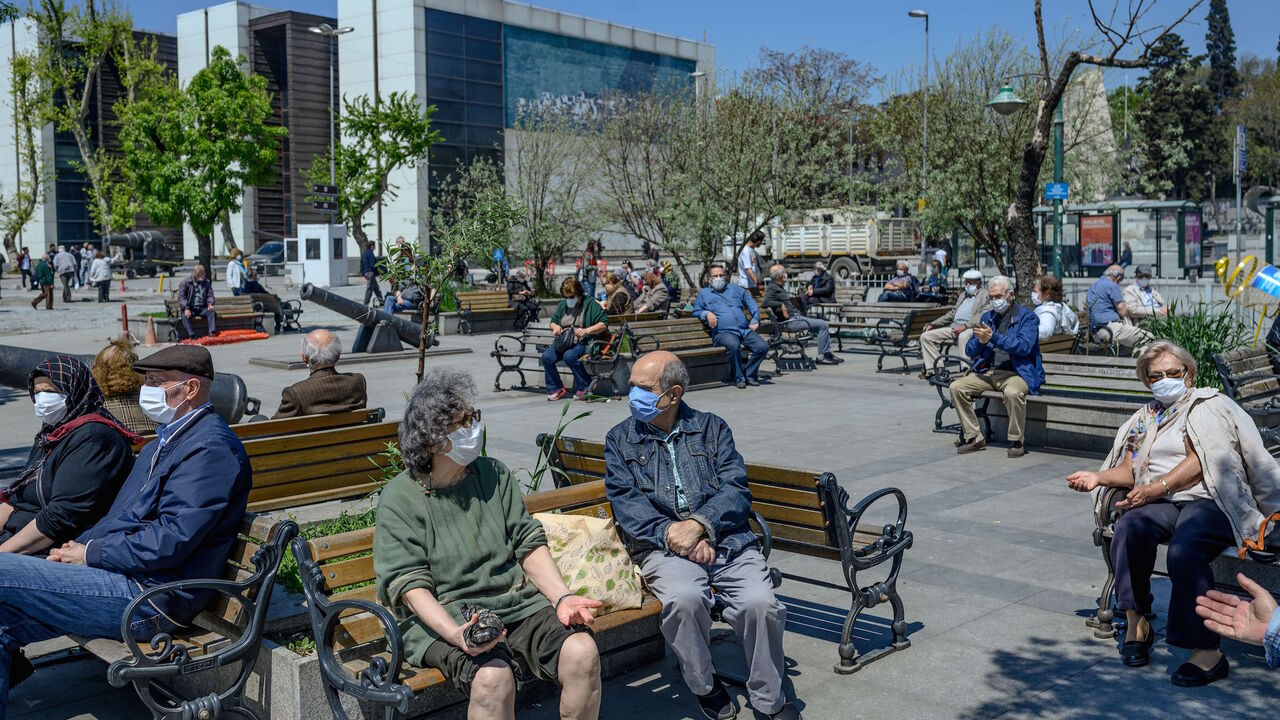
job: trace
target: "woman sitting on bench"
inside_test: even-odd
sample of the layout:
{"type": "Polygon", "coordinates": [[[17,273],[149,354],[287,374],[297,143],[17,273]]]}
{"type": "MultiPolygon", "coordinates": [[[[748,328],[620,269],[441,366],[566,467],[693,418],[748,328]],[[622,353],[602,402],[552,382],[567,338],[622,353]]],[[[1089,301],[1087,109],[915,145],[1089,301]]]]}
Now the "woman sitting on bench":
{"type": "Polygon", "coordinates": [[[1253,420],[1236,403],[1213,388],[1195,388],[1197,361],[1186,349],[1162,339],[1147,346],[1137,361],[1137,376],[1151,389],[1155,399],[1138,410],[1117,434],[1113,449],[1099,472],[1078,471],[1067,478],[1070,488],[1084,492],[1105,486],[1131,489],[1117,507],[1126,512],[1114,524],[1111,555],[1116,577],[1116,608],[1126,612],[1128,627],[1119,655],[1126,666],[1146,666],[1155,634],[1145,615],[1152,611],[1150,582],[1159,543],[1168,544],[1168,570],[1172,585],[1169,602],[1166,639],[1169,645],[1192,650],[1191,657],[1172,674],[1173,685],[1203,686],[1228,676],[1229,666],[1219,647],[1219,636],[1207,628],[1196,613],[1196,598],[1215,586],[1210,562],[1226,549],[1257,540],[1266,517],[1280,510],[1280,468],[1266,449],[1253,420]]]}

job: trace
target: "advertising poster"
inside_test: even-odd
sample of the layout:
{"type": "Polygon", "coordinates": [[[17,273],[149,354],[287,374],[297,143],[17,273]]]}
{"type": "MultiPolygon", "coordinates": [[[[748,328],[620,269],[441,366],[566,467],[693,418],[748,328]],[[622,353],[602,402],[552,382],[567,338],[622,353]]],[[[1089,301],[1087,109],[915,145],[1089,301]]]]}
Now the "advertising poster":
{"type": "Polygon", "coordinates": [[[1085,216],[1080,218],[1081,232],[1081,257],[1083,265],[1093,267],[1110,265],[1114,263],[1114,217],[1110,215],[1102,216],[1085,216]]]}
{"type": "Polygon", "coordinates": [[[1201,217],[1199,213],[1185,213],[1184,218],[1184,268],[1198,268],[1201,263],[1201,217]]]}

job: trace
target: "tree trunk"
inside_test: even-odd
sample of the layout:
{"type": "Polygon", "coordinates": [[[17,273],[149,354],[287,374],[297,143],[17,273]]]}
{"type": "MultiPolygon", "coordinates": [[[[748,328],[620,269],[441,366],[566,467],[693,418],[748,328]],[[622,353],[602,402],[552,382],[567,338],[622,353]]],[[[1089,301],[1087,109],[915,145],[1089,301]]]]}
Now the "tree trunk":
{"type": "Polygon", "coordinates": [[[5,232],[3,239],[3,246],[5,254],[9,259],[10,264],[16,265],[19,253],[19,249],[16,245],[16,232],[5,232]]]}
{"type": "Polygon", "coordinates": [[[199,264],[204,266],[209,278],[212,280],[214,276],[212,272],[212,247],[213,239],[211,234],[206,234],[195,231],[198,243],[198,260],[199,264]]]}
{"type": "Polygon", "coordinates": [[[234,237],[230,220],[229,211],[223,214],[221,222],[221,232],[224,245],[224,252],[229,254],[234,250],[238,248],[234,237]]]}
{"type": "Polygon", "coordinates": [[[688,287],[693,288],[697,287],[692,277],[685,261],[678,252],[669,250],[668,252],[670,253],[686,282],[688,287]]]}

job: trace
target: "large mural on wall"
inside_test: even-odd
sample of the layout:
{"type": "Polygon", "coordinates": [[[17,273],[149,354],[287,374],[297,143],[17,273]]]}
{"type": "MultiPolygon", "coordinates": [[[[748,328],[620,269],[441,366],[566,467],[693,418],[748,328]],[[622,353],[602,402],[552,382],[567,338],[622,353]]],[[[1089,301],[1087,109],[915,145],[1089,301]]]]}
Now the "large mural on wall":
{"type": "Polygon", "coordinates": [[[690,74],[696,70],[696,62],[648,52],[506,25],[503,32],[505,111],[505,127],[513,127],[518,116],[525,112],[561,111],[570,113],[575,119],[585,122],[608,116],[626,94],[685,83],[693,84],[690,74]]]}

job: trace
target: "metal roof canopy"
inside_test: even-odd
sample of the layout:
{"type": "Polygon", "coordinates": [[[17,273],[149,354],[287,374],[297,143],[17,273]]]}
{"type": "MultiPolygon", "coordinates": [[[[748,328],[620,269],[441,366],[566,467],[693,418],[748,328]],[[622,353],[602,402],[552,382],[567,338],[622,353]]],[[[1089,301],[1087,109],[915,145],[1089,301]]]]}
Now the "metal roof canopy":
{"type": "MultiPolygon", "coordinates": [[[[1131,200],[1123,200],[1105,201],[1097,203],[1064,205],[1063,213],[1092,214],[1105,214],[1122,210],[1200,209],[1200,204],[1189,200],[1162,200],[1135,199],[1131,200]]],[[[1052,206],[1038,205],[1033,209],[1033,213],[1042,214],[1050,214],[1053,210],[1052,206]]]]}

